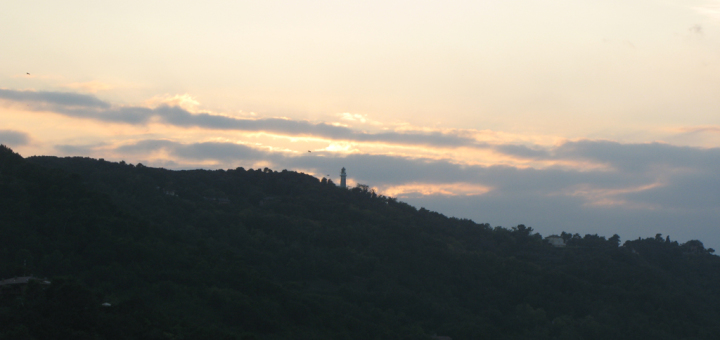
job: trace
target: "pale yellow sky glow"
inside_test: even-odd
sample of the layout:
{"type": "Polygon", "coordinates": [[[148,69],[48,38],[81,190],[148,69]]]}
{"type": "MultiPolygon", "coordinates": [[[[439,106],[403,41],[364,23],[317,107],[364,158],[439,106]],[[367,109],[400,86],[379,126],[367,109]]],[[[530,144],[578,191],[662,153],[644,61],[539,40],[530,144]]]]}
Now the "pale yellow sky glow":
{"type": "Polygon", "coordinates": [[[339,168],[347,167],[351,183],[365,183],[385,194],[407,198],[411,203],[493,223],[528,223],[537,215],[537,227],[555,232],[564,227],[617,225],[616,230],[647,222],[674,231],[672,221],[694,221],[705,226],[719,223],[720,188],[720,90],[720,0],[579,1],[575,0],[465,1],[332,1],[326,0],[270,1],[69,1],[27,0],[4,4],[0,16],[0,140],[22,155],[86,156],[176,169],[254,167],[297,170],[339,181],[339,168]],[[612,220],[624,214],[636,224],[612,220]]]}

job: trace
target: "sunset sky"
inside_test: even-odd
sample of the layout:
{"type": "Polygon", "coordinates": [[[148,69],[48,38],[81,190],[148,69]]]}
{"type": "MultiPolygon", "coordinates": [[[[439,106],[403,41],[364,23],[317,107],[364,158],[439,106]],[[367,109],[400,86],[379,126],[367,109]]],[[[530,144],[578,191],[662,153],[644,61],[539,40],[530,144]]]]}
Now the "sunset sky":
{"type": "Polygon", "coordinates": [[[36,155],[84,156],[172,169],[264,168],[296,170],[339,182],[339,169],[346,166],[350,184],[364,183],[386,195],[451,216],[508,227],[524,223],[545,236],[562,231],[622,236],[622,241],[661,233],[681,242],[698,238],[710,247],[720,248],[720,0],[660,0],[374,1],[134,1],[21,1],[5,3],[0,14],[0,141],[25,157],[36,155]]]}

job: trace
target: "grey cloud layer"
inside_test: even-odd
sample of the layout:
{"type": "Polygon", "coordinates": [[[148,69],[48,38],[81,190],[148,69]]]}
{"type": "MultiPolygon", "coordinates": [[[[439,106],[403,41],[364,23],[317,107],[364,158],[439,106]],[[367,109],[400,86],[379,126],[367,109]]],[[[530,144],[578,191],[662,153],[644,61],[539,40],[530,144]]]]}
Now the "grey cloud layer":
{"type": "Polygon", "coordinates": [[[0,144],[3,144],[11,146],[20,146],[28,144],[30,140],[29,134],[23,132],[11,130],[0,130],[0,144]]]}
{"type": "MultiPolygon", "coordinates": [[[[367,133],[340,126],[304,121],[272,118],[262,119],[240,119],[204,113],[192,113],[182,108],[174,106],[161,106],[153,109],[142,107],[115,107],[93,96],[73,93],[20,91],[0,89],[0,99],[28,103],[33,110],[45,110],[72,117],[138,125],[147,123],[152,120],[179,127],[196,127],[219,130],[258,131],[296,136],[312,136],[334,140],[342,140],[362,142],[378,142],[394,144],[442,147],[468,147],[490,149],[500,153],[524,159],[539,160],[560,160],[564,159],[589,160],[604,163],[611,157],[615,165],[623,167],[632,166],[650,166],[656,158],[675,153],[672,157],[682,161],[702,161],[689,159],[694,153],[686,153],[683,149],[662,144],[653,144],[623,145],[613,142],[586,141],[568,142],[555,149],[508,144],[500,145],[491,145],[463,135],[459,133],[439,133],[395,132],[367,133]]],[[[720,151],[716,151],[710,163],[716,162],[720,155],[720,151]]]]}
{"type": "Polygon", "coordinates": [[[363,142],[380,142],[384,143],[452,147],[468,146],[473,147],[488,147],[474,139],[455,134],[431,133],[401,133],[397,132],[367,133],[340,126],[302,121],[270,118],[266,119],[240,119],[203,113],[194,114],[180,107],[162,106],[153,109],[141,107],[115,107],[93,96],[73,93],[21,91],[0,89],[0,98],[11,101],[27,103],[31,109],[55,112],[66,116],[111,122],[133,124],[146,124],[151,120],[156,119],[163,123],[181,127],[196,127],[220,130],[257,131],[300,136],[314,136],[322,138],[363,142]]]}
{"type": "Polygon", "coordinates": [[[204,143],[182,144],[165,140],[146,140],[134,144],[122,146],[116,149],[116,152],[134,154],[144,154],[162,149],[174,156],[190,160],[238,160],[251,161],[282,158],[280,154],[264,152],[253,148],[242,145],[230,143],[218,143],[210,142],[204,143]]]}
{"type": "Polygon", "coordinates": [[[608,141],[594,141],[585,140],[565,143],[556,150],[556,156],[560,158],[573,159],[583,159],[610,164],[615,167],[627,171],[643,171],[663,166],[680,167],[686,166],[717,169],[720,164],[720,149],[716,148],[707,149],[675,146],[661,143],[637,144],[624,144],[608,141]]]}
{"type": "Polygon", "coordinates": [[[48,105],[69,106],[77,106],[91,108],[108,108],[111,106],[93,96],[64,92],[32,91],[20,91],[4,89],[0,89],[0,99],[3,99],[17,102],[32,103],[40,103],[48,105]]]}

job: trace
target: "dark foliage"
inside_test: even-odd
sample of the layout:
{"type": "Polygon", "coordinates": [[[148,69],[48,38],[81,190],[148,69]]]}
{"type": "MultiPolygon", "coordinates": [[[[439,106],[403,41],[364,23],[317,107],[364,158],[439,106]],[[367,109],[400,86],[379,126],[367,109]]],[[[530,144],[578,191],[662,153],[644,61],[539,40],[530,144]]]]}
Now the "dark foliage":
{"type": "Polygon", "coordinates": [[[621,247],[619,237],[563,234],[567,248],[554,248],[524,224],[508,229],[449,217],[378,195],[367,187],[344,189],[301,173],[260,169],[174,171],[86,158],[33,157],[25,159],[0,145],[0,279],[30,274],[49,278],[51,285],[31,283],[22,295],[0,295],[0,339],[398,339],[430,339],[433,334],[462,339],[714,339],[720,332],[720,260],[698,241],[679,244],[661,236],[625,242],[621,247]]]}

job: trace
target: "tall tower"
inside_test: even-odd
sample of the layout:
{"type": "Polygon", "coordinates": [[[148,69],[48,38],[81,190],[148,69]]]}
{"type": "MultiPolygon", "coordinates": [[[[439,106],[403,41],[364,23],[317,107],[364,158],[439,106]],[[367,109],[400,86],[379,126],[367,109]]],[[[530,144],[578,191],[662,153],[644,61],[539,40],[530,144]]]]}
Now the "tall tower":
{"type": "Polygon", "coordinates": [[[340,174],[341,178],[340,187],[342,188],[346,188],[346,171],[344,167],[343,167],[340,174]]]}

